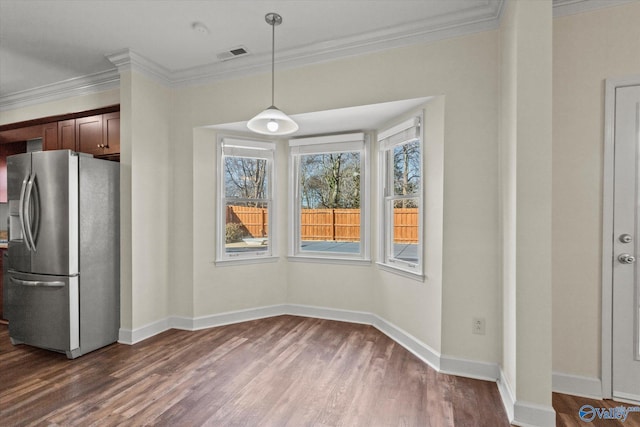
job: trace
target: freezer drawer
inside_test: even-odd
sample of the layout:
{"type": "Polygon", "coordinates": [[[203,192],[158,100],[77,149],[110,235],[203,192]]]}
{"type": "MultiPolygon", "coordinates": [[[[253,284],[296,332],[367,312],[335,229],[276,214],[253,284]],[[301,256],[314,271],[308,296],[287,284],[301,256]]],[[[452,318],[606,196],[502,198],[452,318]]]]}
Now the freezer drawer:
{"type": "Polygon", "coordinates": [[[9,322],[9,335],[14,344],[23,343],[39,347],[66,353],[68,357],[73,358],[79,351],[79,299],[78,276],[69,277],[61,276],[50,276],[21,273],[10,270],[8,274],[7,293],[7,314],[9,322]]]}

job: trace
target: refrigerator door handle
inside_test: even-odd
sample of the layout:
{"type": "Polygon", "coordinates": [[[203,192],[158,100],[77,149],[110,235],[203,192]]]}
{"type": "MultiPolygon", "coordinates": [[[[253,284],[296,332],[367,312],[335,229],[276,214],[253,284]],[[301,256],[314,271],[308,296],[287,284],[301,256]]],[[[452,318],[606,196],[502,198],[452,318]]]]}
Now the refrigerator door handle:
{"type": "Polygon", "coordinates": [[[35,287],[64,287],[65,283],[61,281],[36,281],[22,280],[11,277],[10,279],[11,283],[13,283],[17,285],[35,287]]]}
{"type": "Polygon", "coordinates": [[[24,240],[28,250],[31,251],[30,243],[26,236],[25,217],[25,194],[28,181],[29,181],[30,175],[27,175],[23,180],[20,193],[19,208],[19,220],[22,233],[23,240],[24,240]]]}
{"type": "Polygon", "coordinates": [[[29,224],[29,229],[31,232],[31,242],[34,252],[36,251],[36,245],[35,241],[38,239],[38,235],[40,220],[40,204],[39,189],[38,182],[36,178],[36,174],[34,172],[33,177],[33,196],[32,200],[34,205],[33,214],[34,212],[33,225],[29,224]]]}
{"type": "Polygon", "coordinates": [[[34,185],[35,178],[35,174],[31,174],[31,175],[27,184],[25,198],[24,207],[24,221],[26,233],[27,246],[31,246],[31,251],[36,252],[35,242],[33,236],[33,232],[31,226],[31,219],[30,212],[31,208],[32,192],[34,185]]]}

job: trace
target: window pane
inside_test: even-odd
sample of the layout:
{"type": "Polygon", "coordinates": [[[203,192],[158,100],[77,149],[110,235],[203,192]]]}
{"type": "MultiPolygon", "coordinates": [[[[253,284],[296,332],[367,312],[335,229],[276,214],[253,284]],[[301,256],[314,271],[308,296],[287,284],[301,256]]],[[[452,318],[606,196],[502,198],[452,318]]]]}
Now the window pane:
{"type": "Polygon", "coordinates": [[[360,254],[360,238],[361,156],[359,152],[342,152],[305,155],[301,155],[299,160],[300,216],[300,251],[334,252],[360,254]]]}
{"type": "Polygon", "coordinates": [[[260,201],[250,202],[226,201],[225,252],[228,254],[261,251],[267,251],[269,245],[268,214],[268,210],[269,203],[260,201]]]}
{"type": "Polygon", "coordinates": [[[240,198],[263,199],[268,197],[268,173],[268,161],[264,159],[241,157],[226,156],[224,159],[224,172],[225,196],[229,198],[233,197],[240,198]]]}
{"type": "Polygon", "coordinates": [[[396,199],[389,202],[393,204],[393,226],[390,234],[391,240],[389,243],[390,257],[412,263],[418,263],[418,242],[419,238],[418,231],[418,198],[410,198],[408,199],[396,199]]]}
{"type": "Polygon", "coordinates": [[[420,187],[421,172],[420,167],[420,139],[396,146],[393,150],[393,161],[394,195],[411,195],[418,194],[420,187]]]}

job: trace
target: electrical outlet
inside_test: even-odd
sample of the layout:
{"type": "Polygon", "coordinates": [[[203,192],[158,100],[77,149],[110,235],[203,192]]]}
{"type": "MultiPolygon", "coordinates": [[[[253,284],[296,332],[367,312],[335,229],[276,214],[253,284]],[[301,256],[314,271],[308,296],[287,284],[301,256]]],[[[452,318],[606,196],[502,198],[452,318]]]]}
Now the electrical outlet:
{"type": "Polygon", "coordinates": [[[486,329],[486,323],[484,318],[473,318],[472,321],[472,333],[475,334],[481,335],[485,335],[486,329]]]}

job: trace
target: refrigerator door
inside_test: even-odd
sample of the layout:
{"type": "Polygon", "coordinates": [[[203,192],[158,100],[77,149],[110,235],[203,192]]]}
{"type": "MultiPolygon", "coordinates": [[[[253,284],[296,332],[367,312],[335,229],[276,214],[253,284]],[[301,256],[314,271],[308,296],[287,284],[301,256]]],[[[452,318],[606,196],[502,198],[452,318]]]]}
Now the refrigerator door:
{"type": "MultiPolygon", "coordinates": [[[[22,178],[19,192],[15,191],[21,176],[26,168],[9,169],[9,193],[19,195],[18,200],[10,199],[10,221],[20,224],[11,228],[12,234],[14,230],[21,230],[20,245],[9,245],[10,261],[10,269],[30,273],[68,276],[79,273],[78,212],[78,156],[68,150],[56,150],[31,153],[31,171],[27,178],[22,178]],[[26,261],[25,247],[30,260],[26,261]]],[[[9,162],[15,159],[9,157],[9,162]]],[[[17,164],[22,159],[16,159],[17,164]]]]}
{"type": "Polygon", "coordinates": [[[33,211],[34,218],[26,218],[29,225],[26,235],[33,234],[35,246],[32,252],[31,261],[32,265],[31,272],[43,274],[62,275],[72,275],[78,273],[79,253],[78,235],[79,231],[78,192],[78,155],[67,150],[32,152],[32,165],[33,189],[29,193],[29,183],[27,187],[27,212],[33,211]]]}
{"type": "Polygon", "coordinates": [[[76,354],[79,350],[79,280],[77,276],[67,277],[26,274],[11,270],[8,274],[9,279],[7,285],[7,306],[9,314],[9,335],[14,344],[23,343],[39,347],[67,353],[68,356],[76,354]]]}
{"type": "Polygon", "coordinates": [[[8,199],[9,211],[8,226],[9,234],[8,238],[9,258],[9,264],[13,269],[21,271],[31,271],[31,251],[26,238],[26,234],[24,218],[24,197],[26,193],[26,188],[31,175],[31,153],[15,155],[7,157],[7,171],[8,199]]]}

